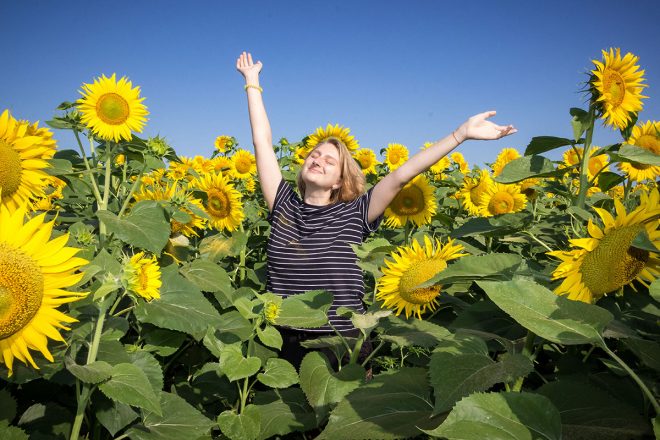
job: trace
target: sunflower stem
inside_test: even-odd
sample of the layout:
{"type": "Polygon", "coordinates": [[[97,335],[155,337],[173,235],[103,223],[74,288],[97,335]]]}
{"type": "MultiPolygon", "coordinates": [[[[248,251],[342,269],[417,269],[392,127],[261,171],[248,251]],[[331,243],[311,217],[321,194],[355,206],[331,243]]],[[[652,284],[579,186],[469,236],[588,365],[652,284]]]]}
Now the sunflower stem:
{"type": "Polygon", "coordinates": [[[93,193],[98,204],[100,205],[102,198],[96,181],[94,176],[94,172],[92,171],[88,161],[87,156],[81,141],[79,135],[78,131],[74,129],[73,131],[79,147],[84,164],[88,173],[89,178],[92,186],[93,193]]]}
{"type": "MultiPolygon", "coordinates": [[[[240,253],[240,263],[239,267],[240,269],[239,274],[239,278],[241,282],[244,281],[246,274],[245,264],[246,262],[246,246],[243,246],[240,253]]],[[[244,233],[244,228],[242,222],[240,226],[240,231],[244,233]]]]}
{"type": "MultiPolygon", "coordinates": [[[[534,353],[534,342],[537,335],[531,331],[528,331],[525,339],[525,343],[522,354],[529,358],[533,362],[535,357],[534,353]]],[[[517,392],[521,392],[525,376],[522,376],[517,378],[512,388],[512,391],[517,392]]]]}
{"type": "Polygon", "coordinates": [[[361,332],[360,336],[357,340],[353,349],[349,360],[349,364],[357,364],[358,359],[363,343],[364,345],[365,339],[365,335],[361,332]]]}
{"type": "MultiPolygon", "coordinates": [[[[107,210],[109,201],[110,191],[110,180],[111,176],[112,166],[111,160],[114,143],[109,143],[106,149],[105,166],[105,170],[104,183],[103,196],[99,210],[107,210]]],[[[106,234],[106,226],[104,222],[100,220],[99,226],[99,230],[101,245],[103,248],[103,242],[105,238],[106,234]]]]}
{"type": "Polygon", "coordinates": [[[143,167],[129,191],[126,197],[118,214],[118,218],[121,218],[127,208],[130,201],[133,195],[141,183],[141,178],[146,168],[146,162],[143,167]]]}
{"type": "Polygon", "coordinates": [[[368,363],[374,356],[385,344],[384,340],[383,342],[382,340],[377,347],[368,355],[362,363],[361,366],[365,368],[368,363]]]}
{"type": "Polygon", "coordinates": [[[603,340],[600,345],[612,358],[624,368],[632,378],[638,385],[642,391],[651,403],[655,411],[656,415],[660,413],[660,405],[656,399],[653,394],[646,385],[632,369],[620,358],[611,350],[607,346],[603,340]]]}
{"type": "Polygon", "coordinates": [[[552,249],[546,244],[541,240],[537,238],[534,234],[528,231],[521,231],[531,237],[534,240],[540,244],[544,247],[549,251],[552,251],[552,249]]]}
{"type": "Polygon", "coordinates": [[[586,131],[586,135],[585,140],[580,170],[579,190],[576,202],[576,206],[584,210],[589,181],[587,176],[589,159],[589,150],[591,145],[595,122],[595,106],[592,102],[589,107],[589,125],[586,131]]]}

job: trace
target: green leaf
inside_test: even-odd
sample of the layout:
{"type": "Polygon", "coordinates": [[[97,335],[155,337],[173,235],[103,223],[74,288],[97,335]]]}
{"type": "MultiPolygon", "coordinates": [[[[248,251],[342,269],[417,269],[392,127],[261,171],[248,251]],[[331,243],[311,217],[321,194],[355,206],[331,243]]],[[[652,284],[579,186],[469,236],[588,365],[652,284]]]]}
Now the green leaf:
{"type": "Polygon", "coordinates": [[[284,359],[272,358],[267,360],[266,364],[264,368],[264,372],[257,375],[257,379],[263,384],[272,388],[286,388],[299,382],[298,374],[292,364],[284,359]]]}
{"type": "Polygon", "coordinates": [[[96,361],[90,364],[84,365],[77,365],[68,356],[65,360],[66,368],[77,378],[86,383],[96,384],[106,380],[112,376],[113,368],[109,363],[102,361],[96,361]]]}
{"type": "Polygon", "coordinates": [[[247,405],[241,414],[237,414],[232,410],[226,410],[219,415],[217,421],[220,428],[223,434],[232,440],[256,440],[259,434],[261,426],[261,414],[258,409],[253,405],[247,405]]]}
{"type": "Polygon", "coordinates": [[[220,234],[207,237],[204,238],[200,244],[200,252],[203,258],[213,261],[218,261],[224,257],[229,256],[237,256],[246,245],[248,237],[245,232],[235,231],[230,238],[228,238],[220,234]]]}
{"type": "Polygon", "coordinates": [[[256,394],[254,400],[255,406],[260,413],[261,421],[261,428],[258,439],[268,439],[276,435],[283,436],[290,433],[299,431],[303,432],[311,430],[317,426],[315,414],[310,407],[306,404],[305,397],[301,389],[297,388],[289,388],[291,389],[274,390],[256,394]]]}
{"type": "Polygon", "coordinates": [[[614,187],[625,181],[625,176],[620,175],[613,172],[605,171],[600,173],[598,177],[598,185],[601,191],[605,192],[614,187]]]}
{"type": "Polygon", "coordinates": [[[592,343],[603,346],[602,333],[605,327],[613,318],[611,313],[597,306],[567,299],[556,295],[549,290],[528,279],[518,278],[511,281],[496,282],[492,281],[478,281],[479,285],[487,294],[492,301],[524,327],[538,335],[553,342],[568,345],[592,343]]]}
{"type": "Polygon", "coordinates": [[[646,419],[638,414],[636,410],[621,400],[613,397],[606,392],[586,383],[587,378],[580,377],[560,379],[543,385],[536,392],[548,398],[559,411],[561,417],[563,434],[564,438],[590,438],[602,440],[609,440],[638,438],[650,432],[650,425],[646,419]]]}
{"type": "Polygon", "coordinates": [[[318,439],[364,439],[368,438],[393,439],[415,437],[421,434],[419,427],[429,427],[429,420],[433,408],[430,402],[430,391],[426,378],[427,373],[425,369],[417,368],[403,368],[397,371],[384,373],[376,376],[369,382],[347,395],[332,412],[326,427],[318,439]]]}
{"type": "Polygon", "coordinates": [[[243,317],[238,311],[234,310],[222,314],[219,323],[214,327],[218,330],[216,333],[218,339],[225,343],[233,343],[239,341],[245,341],[251,337],[253,333],[253,326],[251,322],[243,317]]]}
{"type": "Polygon", "coordinates": [[[187,335],[184,333],[158,328],[150,328],[147,330],[143,327],[142,336],[146,343],[143,347],[143,349],[155,353],[160,356],[165,357],[169,356],[175,353],[186,339],[187,335]]]}
{"type": "Polygon", "coordinates": [[[260,341],[266,346],[280,350],[282,346],[283,342],[282,336],[278,330],[272,326],[268,325],[263,329],[257,327],[257,335],[260,341]]]}
{"type": "Polygon", "coordinates": [[[102,222],[106,224],[108,232],[113,233],[121,240],[135,247],[145,249],[155,254],[159,255],[162,250],[166,245],[170,235],[170,223],[166,218],[163,208],[155,201],[140,201],[134,205],[129,214],[123,218],[118,218],[113,212],[101,210],[97,212],[97,216],[102,222]]]}
{"type": "Polygon", "coordinates": [[[114,437],[118,431],[123,429],[136,419],[140,415],[128,405],[109,399],[99,392],[93,396],[94,408],[96,418],[114,437]]]}
{"type": "Polygon", "coordinates": [[[548,159],[542,156],[534,155],[525,155],[525,156],[515,159],[505,165],[501,173],[493,179],[497,182],[505,184],[517,183],[528,178],[553,176],[558,173],[562,174],[566,171],[556,170],[554,164],[548,159]]]}
{"type": "Polygon", "coordinates": [[[365,335],[369,335],[374,328],[378,325],[381,319],[389,316],[392,314],[392,310],[377,310],[372,312],[361,313],[353,312],[351,314],[351,320],[354,326],[362,331],[365,335]]]}
{"type": "Polygon", "coordinates": [[[653,152],[645,148],[633,145],[623,145],[619,150],[617,154],[618,158],[624,161],[653,166],[660,166],[660,155],[653,152]]]}
{"type": "Polygon", "coordinates": [[[533,137],[530,143],[527,147],[524,154],[526,156],[543,153],[558,148],[572,144],[574,142],[568,139],[550,136],[540,136],[536,137],[533,137]]]}
{"type": "Polygon", "coordinates": [[[21,429],[15,426],[10,426],[8,421],[4,420],[0,420],[0,437],[4,440],[29,440],[28,435],[21,429]]]}
{"type": "Polygon", "coordinates": [[[427,321],[417,319],[413,317],[406,319],[400,317],[390,316],[381,321],[384,332],[379,335],[380,339],[390,342],[402,347],[414,345],[425,347],[433,347],[440,341],[445,338],[451,336],[451,333],[445,328],[427,321]]]}
{"type": "Polygon", "coordinates": [[[572,117],[571,124],[572,124],[575,142],[579,142],[582,135],[587,129],[593,121],[589,116],[588,112],[582,109],[578,108],[571,108],[569,112],[572,117]]]}
{"type": "Polygon", "coordinates": [[[300,386],[307,398],[308,403],[315,409],[319,421],[324,420],[331,408],[357,387],[364,382],[366,373],[363,367],[355,364],[345,365],[337,374],[333,371],[329,361],[324,354],[314,351],[305,355],[300,366],[300,386]]]}
{"type": "Polygon", "coordinates": [[[220,368],[230,381],[234,381],[257,374],[261,366],[261,360],[257,357],[244,357],[241,350],[241,343],[223,345],[220,354],[220,368]]]}
{"type": "Polygon", "coordinates": [[[557,440],[561,439],[561,419],[558,411],[546,397],[536,394],[524,393],[476,393],[458,402],[447,418],[438,428],[425,432],[434,436],[445,437],[450,440],[456,439],[467,440],[497,439],[503,440],[538,439],[557,440]]]}
{"type": "Polygon", "coordinates": [[[164,328],[183,332],[191,335],[198,340],[203,337],[208,326],[218,326],[221,322],[220,316],[213,306],[194,285],[180,276],[175,265],[171,265],[162,269],[162,277],[161,298],[150,302],[140,301],[133,312],[139,321],[149,323],[164,328]]]}
{"type": "Polygon", "coordinates": [[[161,415],[161,409],[158,397],[152,388],[147,376],[140,368],[132,364],[124,363],[113,366],[112,376],[109,380],[99,385],[99,388],[107,397],[125,404],[143,408],[161,415]]]}
{"type": "Polygon", "coordinates": [[[469,353],[453,354],[445,352],[434,352],[431,357],[429,372],[430,372],[430,384],[434,387],[435,403],[434,415],[449,410],[460,399],[478,391],[485,391],[494,385],[500,383],[510,383],[519,377],[524,377],[534,369],[531,360],[525,356],[518,354],[506,356],[499,362],[495,362],[488,355],[469,353]]]}
{"type": "Polygon", "coordinates": [[[654,301],[656,301],[660,302],[660,278],[658,278],[650,284],[649,289],[650,296],[656,300],[654,301]]]}
{"type": "Polygon", "coordinates": [[[151,354],[143,350],[140,350],[129,353],[131,363],[141,369],[147,377],[154,391],[158,391],[162,390],[164,386],[163,379],[163,371],[160,362],[151,354]]]}
{"type": "Polygon", "coordinates": [[[197,439],[208,434],[210,430],[215,424],[183,399],[175,394],[161,392],[160,397],[160,406],[162,410],[162,415],[151,412],[144,412],[142,423],[133,427],[127,431],[128,437],[134,440],[161,440],[184,439],[197,439]]]}
{"type": "Polygon", "coordinates": [[[7,389],[0,389],[0,420],[5,420],[11,422],[16,416],[16,411],[17,407],[15,399],[12,396],[7,389]]]}
{"type": "Polygon", "coordinates": [[[50,166],[44,170],[51,176],[59,176],[68,174],[73,173],[73,166],[70,160],[56,158],[52,158],[47,160],[50,166]]]}
{"type": "Polygon", "coordinates": [[[450,284],[458,282],[468,282],[480,280],[510,280],[522,262],[522,258],[516,254],[505,254],[491,253],[484,255],[463,257],[454,262],[445,269],[427,281],[416,287],[419,288],[440,284],[450,284]]]}
{"type": "Polygon", "coordinates": [[[645,340],[634,338],[624,339],[624,344],[629,347],[641,361],[647,366],[660,373],[660,347],[656,341],[645,340]]]}
{"type": "Polygon", "coordinates": [[[300,328],[309,328],[320,327],[328,323],[327,313],[332,303],[333,296],[330,292],[323,290],[316,290],[290,296],[284,299],[282,302],[279,315],[276,319],[276,324],[286,326],[300,328]]]}
{"type": "Polygon", "coordinates": [[[200,290],[208,292],[225,291],[229,291],[233,290],[231,280],[225,271],[215,263],[209,260],[197,259],[191,263],[185,265],[180,269],[183,276],[197,286],[200,290]]]}
{"type": "Polygon", "coordinates": [[[649,238],[646,230],[641,230],[636,236],[631,243],[631,246],[639,249],[644,250],[655,253],[660,253],[660,251],[649,238]]]}

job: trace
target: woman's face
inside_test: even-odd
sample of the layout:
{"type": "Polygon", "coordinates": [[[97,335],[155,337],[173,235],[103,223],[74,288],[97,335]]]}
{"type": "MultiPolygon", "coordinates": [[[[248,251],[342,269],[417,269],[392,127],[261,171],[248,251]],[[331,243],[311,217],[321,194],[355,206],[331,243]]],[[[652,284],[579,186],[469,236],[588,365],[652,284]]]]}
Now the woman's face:
{"type": "Polygon", "coordinates": [[[328,143],[324,143],[317,146],[307,157],[303,165],[302,177],[307,185],[313,184],[324,189],[335,189],[339,187],[341,179],[341,165],[337,148],[332,144],[328,143]]]}

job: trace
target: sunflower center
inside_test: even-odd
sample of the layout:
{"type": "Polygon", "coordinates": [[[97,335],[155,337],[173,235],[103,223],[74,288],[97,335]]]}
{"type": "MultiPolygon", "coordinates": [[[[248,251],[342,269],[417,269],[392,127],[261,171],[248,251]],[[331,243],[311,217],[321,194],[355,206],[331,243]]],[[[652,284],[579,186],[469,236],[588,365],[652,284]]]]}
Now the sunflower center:
{"type": "Polygon", "coordinates": [[[398,163],[401,158],[401,157],[398,151],[390,151],[388,155],[388,160],[389,158],[390,163],[394,164],[398,163]]]}
{"type": "Polygon", "coordinates": [[[208,193],[208,209],[214,217],[225,218],[229,216],[231,207],[229,197],[224,192],[216,190],[210,190],[208,193]]]}
{"type": "Polygon", "coordinates": [[[359,160],[361,167],[363,170],[369,168],[371,165],[371,158],[367,156],[361,156],[360,155],[359,160]]]}
{"type": "Polygon", "coordinates": [[[623,101],[625,96],[625,82],[622,76],[617,72],[613,70],[607,69],[604,76],[604,91],[610,94],[610,101],[614,107],[618,107],[623,101]]]}
{"type": "Polygon", "coordinates": [[[399,285],[400,296],[407,302],[420,305],[427,304],[434,300],[440,292],[441,286],[433,286],[421,288],[414,288],[418,285],[430,279],[438,273],[445,269],[448,266],[444,260],[436,259],[432,259],[414,263],[401,277],[399,285]]]}
{"type": "Polygon", "coordinates": [[[609,231],[600,241],[596,248],[586,255],[580,268],[584,284],[596,295],[601,296],[606,293],[612,292],[633,281],[644,268],[649,258],[649,252],[630,246],[636,235],[643,229],[643,225],[632,225],[609,231]]]}
{"type": "Polygon", "coordinates": [[[28,324],[36,314],[41,305],[44,289],[44,276],[38,264],[30,257],[21,251],[5,243],[0,243],[0,340],[10,337],[28,324]]]}
{"type": "Polygon", "coordinates": [[[513,196],[509,193],[505,191],[500,191],[495,194],[491,199],[489,203],[488,208],[489,212],[495,215],[498,214],[502,214],[514,211],[515,202],[513,196]]]}
{"type": "Polygon", "coordinates": [[[99,118],[104,122],[111,125],[119,125],[124,123],[130,116],[130,110],[128,102],[120,95],[116,93],[106,93],[98,99],[96,106],[96,112],[99,118]]]}
{"type": "Polygon", "coordinates": [[[145,271],[145,267],[141,267],[139,271],[139,282],[140,288],[145,291],[148,287],[149,277],[146,270],[145,271]]]}
{"type": "Polygon", "coordinates": [[[418,214],[424,210],[424,194],[421,188],[414,185],[413,186],[403,189],[395,198],[392,204],[393,206],[393,211],[398,215],[404,215],[408,216],[418,214]]]}
{"type": "Polygon", "coordinates": [[[243,158],[241,158],[236,161],[236,169],[239,173],[243,174],[247,174],[250,171],[252,163],[249,159],[243,158]]]}
{"type": "Polygon", "coordinates": [[[0,140],[0,187],[3,197],[10,196],[16,192],[20,186],[22,170],[20,154],[3,140],[0,140]]]}

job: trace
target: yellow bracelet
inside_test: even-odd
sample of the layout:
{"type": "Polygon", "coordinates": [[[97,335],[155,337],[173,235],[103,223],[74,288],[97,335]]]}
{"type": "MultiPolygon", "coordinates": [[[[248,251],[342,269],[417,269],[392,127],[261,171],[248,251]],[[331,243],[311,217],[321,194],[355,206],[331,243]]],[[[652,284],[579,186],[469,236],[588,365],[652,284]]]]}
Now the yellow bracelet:
{"type": "Polygon", "coordinates": [[[257,85],[250,84],[246,84],[244,87],[245,90],[247,91],[248,88],[254,88],[258,90],[260,91],[258,92],[263,92],[263,88],[257,85]]]}

